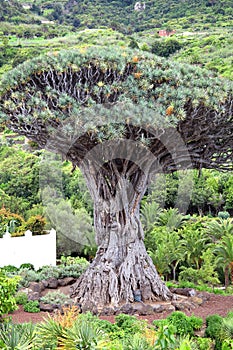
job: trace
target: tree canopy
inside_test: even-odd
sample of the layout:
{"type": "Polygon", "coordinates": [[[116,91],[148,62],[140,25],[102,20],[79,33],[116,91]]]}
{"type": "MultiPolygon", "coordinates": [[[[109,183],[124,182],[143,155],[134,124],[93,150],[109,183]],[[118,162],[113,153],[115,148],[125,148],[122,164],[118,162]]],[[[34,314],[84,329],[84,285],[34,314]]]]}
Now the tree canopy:
{"type": "Polygon", "coordinates": [[[54,132],[68,121],[75,119],[75,126],[79,131],[79,142],[72,142],[65,156],[76,165],[96,143],[116,137],[142,141],[146,139],[150,140],[147,145],[152,153],[157,155],[165,173],[187,166],[187,160],[182,149],[185,143],[193,167],[202,168],[232,169],[233,126],[232,119],[232,83],[198,67],[177,63],[145,53],[116,48],[102,49],[93,47],[74,51],[51,52],[46,55],[28,61],[6,74],[1,83],[1,123],[5,124],[11,129],[37,142],[41,147],[45,147],[54,132]],[[176,150],[176,164],[162,143],[167,138],[174,138],[174,148],[178,132],[184,142],[181,148],[176,150]],[[86,107],[93,112],[82,113],[86,107]],[[97,107],[102,105],[101,112],[97,107]],[[79,149],[77,144],[83,144],[79,149]],[[119,115],[123,116],[119,121],[119,115]],[[179,166],[176,165],[179,158],[179,166]]]}

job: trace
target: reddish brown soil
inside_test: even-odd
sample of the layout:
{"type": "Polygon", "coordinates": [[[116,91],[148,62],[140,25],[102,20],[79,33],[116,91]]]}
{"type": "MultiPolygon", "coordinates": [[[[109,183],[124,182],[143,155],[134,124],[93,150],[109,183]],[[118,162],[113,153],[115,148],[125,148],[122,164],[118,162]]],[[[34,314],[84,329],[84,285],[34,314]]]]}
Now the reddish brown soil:
{"type": "MultiPolygon", "coordinates": [[[[222,316],[226,316],[229,311],[233,310],[233,296],[224,296],[220,295],[210,294],[210,300],[206,301],[200,306],[196,308],[191,311],[184,311],[188,316],[193,314],[200,317],[204,319],[209,315],[218,314],[222,316]]],[[[43,321],[47,316],[48,314],[44,312],[34,313],[30,313],[24,312],[21,306],[15,311],[11,314],[12,320],[15,323],[31,322],[35,323],[43,321]]],[[[137,317],[141,319],[146,319],[151,322],[156,319],[166,318],[169,314],[168,312],[159,313],[154,315],[142,316],[137,317]]],[[[103,316],[102,319],[109,320],[110,322],[114,322],[114,316],[103,316]]]]}

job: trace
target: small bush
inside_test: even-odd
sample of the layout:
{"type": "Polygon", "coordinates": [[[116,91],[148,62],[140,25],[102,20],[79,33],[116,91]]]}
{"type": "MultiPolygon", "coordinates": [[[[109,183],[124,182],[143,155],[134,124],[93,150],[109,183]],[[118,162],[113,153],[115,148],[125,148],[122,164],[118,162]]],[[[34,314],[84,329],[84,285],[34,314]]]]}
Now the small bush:
{"type": "Polygon", "coordinates": [[[174,332],[178,335],[186,335],[193,336],[194,334],[194,330],[200,329],[202,325],[203,322],[201,318],[194,316],[189,317],[184,314],[184,313],[180,311],[176,311],[167,317],[168,324],[169,324],[175,327],[176,331],[174,332]]]}
{"type": "Polygon", "coordinates": [[[40,312],[39,303],[36,299],[35,301],[29,301],[25,304],[23,308],[25,312],[34,313],[40,312]]]}
{"type": "Polygon", "coordinates": [[[223,318],[220,316],[216,314],[217,315],[212,315],[207,317],[206,320],[206,325],[205,336],[215,340],[215,348],[216,350],[220,350],[221,348],[223,334],[222,329],[223,318]]]}
{"type": "Polygon", "coordinates": [[[25,305],[28,301],[28,297],[26,293],[22,292],[19,291],[15,296],[16,304],[21,305],[25,305]]]}
{"type": "Polygon", "coordinates": [[[68,265],[82,265],[86,266],[88,263],[88,262],[85,258],[81,257],[62,256],[61,255],[61,259],[60,260],[62,264],[67,266],[68,265]]]}
{"type": "Polygon", "coordinates": [[[209,350],[213,349],[213,340],[209,339],[211,338],[206,338],[198,337],[195,339],[195,341],[197,345],[199,350],[209,350]]]}
{"type": "Polygon", "coordinates": [[[41,297],[41,301],[48,304],[57,305],[63,305],[72,303],[72,299],[68,298],[70,297],[68,296],[63,293],[59,291],[55,291],[53,292],[48,292],[45,296],[41,297]]]}
{"type": "Polygon", "coordinates": [[[158,319],[160,320],[154,320],[152,323],[155,327],[157,329],[162,326],[164,326],[168,325],[168,323],[167,319],[160,319],[162,320],[158,319]]]}
{"type": "Polygon", "coordinates": [[[221,211],[218,213],[218,217],[222,219],[227,219],[231,216],[230,215],[228,211],[221,211]]]}
{"type": "Polygon", "coordinates": [[[161,326],[158,330],[157,338],[154,345],[154,349],[163,350],[171,349],[175,348],[173,346],[175,343],[175,335],[174,337],[175,330],[173,326],[169,325],[164,325],[166,326],[161,326]]]}
{"type": "Polygon", "coordinates": [[[10,311],[14,311],[17,307],[16,302],[14,296],[15,295],[17,286],[20,279],[18,276],[11,277],[7,277],[4,272],[0,270],[0,319],[4,314],[8,314],[10,311]]]}
{"type": "Polygon", "coordinates": [[[30,270],[35,270],[34,266],[32,265],[34,264],[28,263],[24,263],[20,265],[20,269],[22,269],[26,268],[30,270]]]}
{"type": "Polygon", "coordinates": [[[137,320],[138,319],[134,316],[132,316],[124,314],[120,314],[116,316],[115,319],[116,326],[120,327],[119,328],[124,330],[125,334],[131,334],[142,333],[145,328],[145,323],[141,321],[137,320]]]}
{"type": "Polygon", "coordinates": [[[202,318],[192,315],[193,316],[188,317],[190,324],[194,330],[198,330],[201,329],[201,328],[203,324],[203,322],[202,318]]]}
{"type": "Polygon", "coordinates": [[[26,222],[21,225],[18,229],[19,232],[23,232],[23,233],[28,230],[30,230],[31,231],[33,235],[44,234],[45,232],[46,219],[43,216],[39,215],[34,215],[36,216],[31,216],[26,222]]]}
{"type": "Polygon", "coordinates": [[[0,269],[6,273],[17,273],[18,269],[18,268],[13,265],[7,265],[2,268],[0,269]]]}
{"type": "Polygon", "coordinates": [[[18,270],[18,274],[21,278],[19,285],[21,287],[26,287],[28,286],[30,282],[38,282],[43,279],[38,272],[25,268],[18,270]]]}

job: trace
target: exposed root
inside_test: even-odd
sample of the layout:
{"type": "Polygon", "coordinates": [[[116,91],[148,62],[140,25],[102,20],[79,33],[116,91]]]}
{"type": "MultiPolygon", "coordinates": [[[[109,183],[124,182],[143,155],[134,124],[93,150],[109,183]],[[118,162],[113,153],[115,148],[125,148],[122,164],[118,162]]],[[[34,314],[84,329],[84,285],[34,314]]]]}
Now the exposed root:
{"type": "Polygon", "coordinates": [[[134,292],[140,290],[142,301],[150,301],[167,300],[172,299],[172,294],[166,286],[161,280],[155,268],[151,259],[146,252],[142,239],[135,242],[130,244],[124,248],[125,256],[122,263],[118,266],[119,259],[118,258],[119,252],[116,246],[115,252],[109,261],[109,252],[105,252],[99,259],[98,252],[94,261],[82,276],[78,280],[72,288],[71,297],[75,297],[77,302],[87,308],[98,307],[102,307],[107,305],[118,306],[123,303],[133,302],[135,297],[134,292]]]}

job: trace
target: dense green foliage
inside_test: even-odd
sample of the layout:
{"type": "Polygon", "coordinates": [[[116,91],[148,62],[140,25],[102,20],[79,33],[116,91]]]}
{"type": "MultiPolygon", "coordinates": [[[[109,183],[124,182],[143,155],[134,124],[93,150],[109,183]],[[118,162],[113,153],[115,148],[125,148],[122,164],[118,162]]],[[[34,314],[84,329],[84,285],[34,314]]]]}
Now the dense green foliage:
{"type": "Polygon", "coordinates": [[[195,331],[201,329],[203,322],[201,318],[193,316],[186,316],[183,312],[179,311],[174,311],[165,319],[167,320],[157,320],[153,321],[153,323],[156,327],[160,327],[162,325],[169,325],[174,327],[174,333],[177,335],[182,336],[186,335],[193,336],[195,331]]]}
{"type": "Polygon", "coordinates": [[[1,19],[15,23],[19,22],[34,23],[45,19],[59,23],[72,25],[74,29],[80,27],[95,28],[101,26],[105,26],[120,30],[124,32],[141,31],[150,28],[170,28],[175,25],[184,29],[191,27],[194,30],[206,29],[211,27],[228,26],[232,24],[232,4],[230,0],[226,1],[206,1],[202,0],[185,2],[170,0],[165,3],[161,0],[157,1],[153,0],[149,2],[145,2],[145,8],[141,11],[135,10],[135,2],[131,0],[123,1],[92,0],[81,3],[77,1],[65,0],[59,0],[55,3],[50,0],[45,1],[37,0],[33,2],[29,0],[19,0],[17,1],[11,1],[9,6],[2,7],[1,19]]]}
{"type": "Polygon", "coordinates": [[[232,6],[231,1],[203,1],[205,0],[187,2],[170,0],[165,3],[161,1],[155,1],[145,2],[146,7],[144,11],[134,11],[135,2],[129,1],[117,1],[95,0],[82,3],[60,0],[55,3],[51,0],[45,1],[15,0],[2,3],[0,7],[1,29],[0,34],[0,75],[5,71],[41,53],[66,47],[73,48],[89,45],[109,45],[113,42],[118,45],[137,47],[146,51],[151,51],[167,56],[178,50],[176,54],[171,56],[175,59],[207,67],[216,71],[222,75],[232,79],[231,49],[232,45],[232,6]],[[176,30],[174,43],[166,38],[158,38],[158,31],[162,29],[176,30]]]}
{"type": "Polygon", "coordinates": [[[8,277],[2,269],[0,271],[0,320],[1,320],[3,316],[16,309],[17,307],[16,302],[14,296],[20,279],[18,276],[12,277],[8,277]]]}
{"type": "Polygon", "coordinates": [[[36,313],[40,312],[39,303],[37,300],[32,301],[31,299],[30,301],[26,302],[23,306],[24,311],[27,312],[32,313],[36,313]]]}

